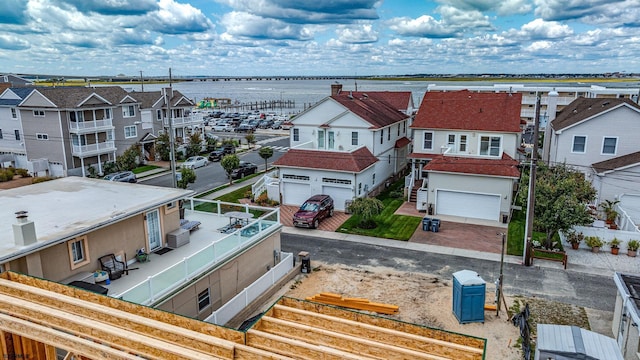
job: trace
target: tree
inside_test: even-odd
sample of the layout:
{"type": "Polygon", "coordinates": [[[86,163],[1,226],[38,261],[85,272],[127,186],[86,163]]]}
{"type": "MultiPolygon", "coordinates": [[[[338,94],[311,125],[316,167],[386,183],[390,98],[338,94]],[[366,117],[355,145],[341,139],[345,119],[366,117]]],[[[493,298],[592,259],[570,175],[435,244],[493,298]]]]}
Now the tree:
{"type": "Polygon", "coordinates": [[[117,168],[121,171],[125,171],[132,170],[137,167],[140,162],[141,155],[140,146],[139,144],[135,144],[130,146],[127,150],[125,150],[123,154],[117,157],[116,162],[117,168]]]}
{"type": "Polygon", "coordinates": [[[200,154],[202,145],[202,137],[201,137],[199,132],[193,132],[189,137],[189,143],[186,147],[186,157],[189,157],[194,156],[200,154]]]}
{"type": "MultiPolygon", "coordinates": [[[[535,204],[533,226],[536,231],[540,231],[546,233],[546,238],[544,246],[548,249],[552,248],[551,240],[554,234],[559,231],[566,232],[574,226],[590,224],[593,220],[587,205],[595,199],[596,192],[590,182],[585,179],[584,174],[564,164],[550,167],[540,161],[538,164],[535,188],[535,204]]],[[[518,197],[522,204],[526,204],[527,200],[529,177],[528,173],[522,176],[520,189],[518,197]]]]}
{"type": "Polygon", "coordinates": [[[260,157],[264,159],[265,161],[265,172],[267,171],[268,163],[268,159],[273,156],[273,148],[267,146],[265,147],[260,148],[259,153],[260,157]]]}
{"type": "Polygon", "coordinates": [[[230,185],[233,184],[233,180],[231,177],[231,172],[235,169],[239,167],[240,160],[239,160],[238,156],[234,154],[230,154],[223,157],[220,163],[223,168],[227,174],[228,177],[230,182],[229,183],[230,185]]]}
{"type": "Polygon", "coordinates": [[[209,152],[214,151],[217,146],[218,142],[218,138],[216,137],[207,137],[206,139],[207,147],[207,151],[209,152]]]}
{"type": "Polygon", "coordinates": [[[186,189],[190,183],[195,183],[196,179],[196,175],[194,170],[192,169],[186,168],[182,168],[180,172],[180,178],[177,182],[177,185],[179,188],[186,189]]]}
{"type": "Polygon", "coordinates": [[[256,143],[256,138],[254,134],[250,133],[246,135],[245,138],[250,148],[256,143]]]}
{"type": "Polygon", "coordinates": [[[157,138],[155,142],[155,150],[158,155],[162,161],[170,161],[170,139],[169,134],[165,132],[165,133],[160,134],[157,138]]]}
{"type": "Polygon", "coordinates": [[[381,213],[384,208],[384,204],[379,200],[375,198],[364,197],[362,198],[356,198],[349,206],[350,212],[357,216],[361,216],[361,220],[357,227],[365,229],[374,229],[377,225],[373,219],[373,218],[381,213]]]}

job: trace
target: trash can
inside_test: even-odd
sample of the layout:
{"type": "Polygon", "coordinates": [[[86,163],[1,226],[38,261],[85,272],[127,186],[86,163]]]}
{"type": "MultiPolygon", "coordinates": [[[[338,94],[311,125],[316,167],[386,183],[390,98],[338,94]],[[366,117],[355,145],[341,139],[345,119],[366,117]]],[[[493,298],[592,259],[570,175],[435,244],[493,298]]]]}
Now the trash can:
{"type": "Polygon", "coordinates": [[[430,231],[431,223],[431,219],[427,217],[424,217],[422,220],[422,230],[425,231],[430,231]]]}
{"type": "Polygon", "coordinates": [[[438,232],[439,230],[440,224],[440,220],[435,218],[433,219],[431,219],[431,231],[434,232],[438,232]]]}
{"type": "Polygon", "coordinates": [[[310,256],[303,256],[301,262],[301,272],[304,273],[309,273],[311,272],[310,261],[310,256]]]}

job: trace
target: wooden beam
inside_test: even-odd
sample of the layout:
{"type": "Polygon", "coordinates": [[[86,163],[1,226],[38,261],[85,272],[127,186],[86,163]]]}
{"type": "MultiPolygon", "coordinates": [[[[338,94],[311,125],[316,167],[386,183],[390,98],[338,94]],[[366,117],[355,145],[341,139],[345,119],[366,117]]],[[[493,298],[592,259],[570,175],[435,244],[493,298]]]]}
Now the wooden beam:
{"type": "Polygon", "coordinates": [[[45,348],[45,350],[46,360],[57,360],[57,356],[56,347],[52,345],[48,344],[44,344],[45,348]]]}
{"type": "Polygon", "coordinates": [[[85,318],[94,320],[130,331],[163,340],[184,348],[196,350],[227,359],[232,359],[234,343],[212,336],[181,328],[176,326],[100,305],[79,299],[58,294],[45,290],[18,283],[13,283],[0,278],[0,289],[1,293],[7,293],[16,298],[20,297],[28,298],[28,301],[67,312],[80,315],[85,318]]]}
{"type": "Polygon", "coordinates": [[[296,360],[293,358],[289,357],[275,353],[273,352],[251,347],[246,345],[237,345],[234,360],[296,360]]]}
{"type": "MultiPolygon", "coordinates": [[[[29,301],[0,294],[0,306],[5,314],[9,314],[44,326],[51,326],[69,333],[90,338],[100,342],[147,358],[158,359],[220,359],[206,353],[184,348],[178,345],[123,329],[82,316],[41,305],[29,301]]],[[[226,359],[233,359],[233,349],[231,349],[231,356],[226,359]]]]}

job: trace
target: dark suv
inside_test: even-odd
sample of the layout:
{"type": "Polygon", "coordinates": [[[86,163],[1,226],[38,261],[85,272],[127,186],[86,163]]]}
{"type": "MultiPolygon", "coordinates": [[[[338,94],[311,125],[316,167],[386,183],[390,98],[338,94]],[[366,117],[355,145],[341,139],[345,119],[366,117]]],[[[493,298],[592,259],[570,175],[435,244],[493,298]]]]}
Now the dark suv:
{"type": "Polygon", "coordinates": [[[234,154],[235,152],[235,147],[230,144],[226,144],[216,149],[212,152],[210,153],[208,157],[209,161],[220,161],[225,155],[234,154]]]}
{"type": "Polygon", "coordinates": [[[299,210],[293,215],[293,222],[294,226],[299,227],[317,228],[322,219],[333,216],[334,210],[334,203],[332,198],[328,195],[314,195],[303,203],[299,210]]]}
{"type": "Polygon", "coordinates": [[[257,165],[254,164],[249,162],[241,161],[239,163],[239,167],[232,170],[231,174],[231,178],[234,179],[238,179],[243,178],[248,175],[255,174],[257,171],[257,165]]]}

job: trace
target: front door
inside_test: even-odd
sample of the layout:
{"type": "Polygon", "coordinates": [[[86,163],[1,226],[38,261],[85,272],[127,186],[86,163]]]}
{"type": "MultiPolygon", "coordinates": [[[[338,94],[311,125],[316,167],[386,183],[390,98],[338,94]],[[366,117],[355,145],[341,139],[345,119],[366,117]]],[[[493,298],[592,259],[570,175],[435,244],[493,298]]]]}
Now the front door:
{"type": "Polygon", "coordinates": [[[161,247],[162,246],[161,239],[161,233],[160,224],[159,213],[158,209],[146,213],[146,219],[147,229],[149,248],[149,253],[161,247]]]}

